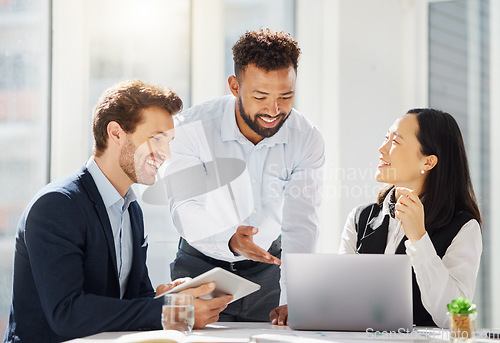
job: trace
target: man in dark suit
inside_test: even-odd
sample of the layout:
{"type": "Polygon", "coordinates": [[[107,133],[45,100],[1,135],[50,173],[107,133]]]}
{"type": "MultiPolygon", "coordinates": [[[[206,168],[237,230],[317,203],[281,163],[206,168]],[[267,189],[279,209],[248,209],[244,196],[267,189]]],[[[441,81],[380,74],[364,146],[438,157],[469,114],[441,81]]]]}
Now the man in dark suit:
{"type": "MultiPolygon", "coordinates": [[[[182,101],[174,92],[137,81],[127,81],[111,87],[104,93],[95,109],[93,122],[94,154],[78,172],[43,188],[34,198],[25,210],[18,227],[14,263],[13,296],[8,327],[3,342],[56,342],[106,331],[161,329],[161,315],[162,299],[154,299],[155,292],[150,281],[146,264],[147,240],[144,236],[142,212],[130,187],[134,183],[150,185],[154,183],[157,170],[170,155],[169,143],[174,133],[172,116],[182,108],[182,101]]],[[[231,297],[225,296],[209,300],[195,299],[195,328],[201,328],[211,322],[217,321],[219,312],[225,308],[231,297]]],[[[197,297],[209,294],[214,287],[213,283],[186,291],[197,297]]],[[[162,291],[174,285],[159,285],[162,291]]]]}

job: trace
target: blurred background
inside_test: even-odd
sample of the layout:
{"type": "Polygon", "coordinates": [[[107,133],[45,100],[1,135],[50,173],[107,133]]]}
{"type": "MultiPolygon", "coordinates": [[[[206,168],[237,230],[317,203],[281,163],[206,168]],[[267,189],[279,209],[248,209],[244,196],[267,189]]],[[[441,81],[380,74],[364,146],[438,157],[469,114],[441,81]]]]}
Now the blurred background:
{"type": "MultiPolygon", "coordinates": [[[[374,201],[380,186],[373,179],[378,160],[378,148],[392,122],[412,107],[435,107],[451,113],[458,121],[466,143],[473,181],[484,219],[482,263],[475,296],[481,327],[500,327],[500,295],[492,290],[500,288],[500,253],[492,247],[500,245],[499,219],[492,217],[493,209],[499,207],[500,182],[497,171],[500,167],[500,46],[500,0],[487,0],[185,0],[0,0],[0,337],[4,331],[8,317],[12,284],[12,266],[16,225],[27,203],[44,184],[77,170],[91,156],[92,140],[90,124],[93,109],[102,91],[116,82],[132,78],[170,87],[180,95],[186,107],[228,93],[227,79],[233,72],[231,47],[241,34],[260,27],[286,31],[298,40],[302,53],[299,64],[295,107],[316,124],[324,136],[327,156],[318,251],[336,253],[344,222],[349,211],[357,205],[374,201]]],[[[150,243],[148,264],[153,285],[169,281],[169,265],[177,250],[178,235],[172,225],[167,206],[150,205],[141,201],[150,243]]],[[[136,186],[140,196],[145,189],[136,186]]]]}

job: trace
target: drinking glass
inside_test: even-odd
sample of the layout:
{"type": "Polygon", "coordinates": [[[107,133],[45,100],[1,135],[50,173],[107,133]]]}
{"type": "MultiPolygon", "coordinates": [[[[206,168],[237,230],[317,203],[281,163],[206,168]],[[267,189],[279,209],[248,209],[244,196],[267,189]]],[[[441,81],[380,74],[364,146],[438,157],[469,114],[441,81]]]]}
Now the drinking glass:
{"type": "Polygon", "coordinates": [[[194,324],[194,300],[192,295],[188,294],[166,294],[164,297],[164,304],[162,308],[162,325],[164,330],[175,330],[180,331],[187,335],[190,334],[194,324]]]}

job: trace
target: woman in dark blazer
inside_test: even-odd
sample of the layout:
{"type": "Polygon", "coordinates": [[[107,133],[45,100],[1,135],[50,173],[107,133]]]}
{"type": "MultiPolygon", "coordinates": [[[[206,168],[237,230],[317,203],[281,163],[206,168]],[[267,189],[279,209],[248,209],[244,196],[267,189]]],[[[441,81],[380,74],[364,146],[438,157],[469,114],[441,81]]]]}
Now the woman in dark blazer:
{"type": "Polygon", "coordinates": [[[406,254],[410,256],[413,269],[413,302],[414,324],[424,326],[448,327],[446,304],[459,296],[473,298],[482,249],[481,234],[481,217],[471,183],[467,158],[461,132],[455,120],[450,114],[432,109],[413,109],[393,123],[379,149],[380,159],[376,175],[377,181],[388,184],[380,192],[376,203],[357,207],[348,216],[342,237],[339,253],[365,253],[406,254]]]}

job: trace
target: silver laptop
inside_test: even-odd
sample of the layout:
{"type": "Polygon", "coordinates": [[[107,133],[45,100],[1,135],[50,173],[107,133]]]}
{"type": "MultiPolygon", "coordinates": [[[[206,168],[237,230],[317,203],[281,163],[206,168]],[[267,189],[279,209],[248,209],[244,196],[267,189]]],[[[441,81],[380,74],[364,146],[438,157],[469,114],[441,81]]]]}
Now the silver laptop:
{"type": "Polygon", "coordinates": [[[412,299],[412,274],[409,255],[355,254],[342,255],[332,254],[286,254],[283,259],[284,274],[287,288],[289,326],[293,329],[310,330],[377,331],[394,331],[398,332],[411,331],[413,326],[412,299]]]}

